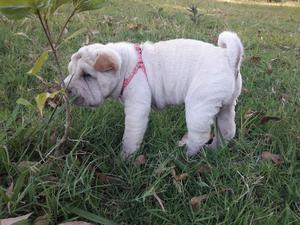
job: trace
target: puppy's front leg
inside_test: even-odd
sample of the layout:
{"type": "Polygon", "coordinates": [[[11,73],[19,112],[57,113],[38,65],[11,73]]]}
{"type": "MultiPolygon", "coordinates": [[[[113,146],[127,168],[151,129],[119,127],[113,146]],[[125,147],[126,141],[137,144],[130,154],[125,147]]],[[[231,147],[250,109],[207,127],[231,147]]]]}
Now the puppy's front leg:
{"type": "Polygon", "coordinates": [[[147,127],[148,119],[151,107],[151,103],[145,100],[141,101],[137,101],[137,99],[136,98],[134,102],[125,102],[125,128],[123,138],[123,147],[122,152],[121,154],[124,159],[130,158],[136,151],[140,146],[141,143],[143,139],[143,137],[147,127]]]}

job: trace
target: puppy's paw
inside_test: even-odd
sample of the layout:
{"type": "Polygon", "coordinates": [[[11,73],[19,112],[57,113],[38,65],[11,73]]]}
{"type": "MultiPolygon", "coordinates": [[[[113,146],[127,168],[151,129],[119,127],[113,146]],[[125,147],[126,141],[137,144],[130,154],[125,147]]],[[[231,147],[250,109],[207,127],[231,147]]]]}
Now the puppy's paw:
{"type": "Polygon", "coordinates": [[[182,138],[181,140],[177,142],[177,146],[180,147],[182,147],[186,145],[186,142],[188,138],[188,133],[186,133],[182,138]]]}
{"type": "Polygon", "coordinates": [[[124,160],[131,160],[133,158],[134,152],[130,152],[122,150],[121,153],[121,158],[124,160]]]}

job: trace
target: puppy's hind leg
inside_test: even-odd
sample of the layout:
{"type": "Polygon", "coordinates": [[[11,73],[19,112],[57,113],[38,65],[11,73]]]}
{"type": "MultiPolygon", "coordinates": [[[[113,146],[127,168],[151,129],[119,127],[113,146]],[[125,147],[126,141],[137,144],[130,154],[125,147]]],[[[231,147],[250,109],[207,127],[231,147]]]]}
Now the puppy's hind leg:
{"type": "Polygon", "coordinates": [[[210,137],[211,126],[213,123],[215,116],[219,110],[218,104],[212,100],[213,102],[209,101],[211,100],[198,102],[193,100],[186,102],[186,119],[188,134],[186,141],[185,141],[187,149],[187,155],[192,156],[198,153],[203,146],[209,141],[210,137]],[[197,104],[191,104],[195,102],[197,104]]]}
{"type": "Polygon", "coordinates": [[[217,115],[216,119],[217,121],[217,126],[215,130],[215,136],[212,143],[206,146],[209,148],[214,149],[215,149],[223,144],[227,144],[235,135],[236,129],[236,125],[234,120],[235,118],[235,105],[234,103],[231,105],[227,105],[222,107],[217,115]]]}

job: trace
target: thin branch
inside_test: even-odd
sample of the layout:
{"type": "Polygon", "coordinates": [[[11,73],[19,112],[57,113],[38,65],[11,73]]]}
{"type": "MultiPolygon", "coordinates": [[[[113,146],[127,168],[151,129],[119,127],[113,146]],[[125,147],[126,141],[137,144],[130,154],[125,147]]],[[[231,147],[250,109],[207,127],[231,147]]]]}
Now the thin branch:
{"type": "MultiPolygon", "coordinates": [[[[69,133],[71,121],[70,110],[70,105],[68,97],[64,94],[63,98],[65,102],[66,114],[65,126],[64,133],[62,137],[58,143],[56,144],[55,149],[57,149],[57,151],[55,153],[55,155],[60,155],[62,147],[67,140],[69,133]]],[[[63,83],[64,78],[60,64],[58,58],[56,49],[53,45],[53,43],[49,35],[49,31],[45,25],[45,23],[42,18],[41,14],[39,10],[37,10],[37,14],[44,31],[45,34],[52,50],[59,72],[60,77],[62,82],[62,86],[65,91],[65,86],[64,81],[63,83]]]]}
{"type": "Polygon", "coordinates": [[[52,39],[50,30],[48,22],[47,17],[45,14],[44,17],[45,27],[47,31],[50,38],[51,42],[53,42],[52,39]]]}
{"type": "Polygon", "coordinates": [[[69,23],[71,19],[75,14],[77,9],[75,7],[74,9],[66,21],[62,29],[61,30],[61,31],[56,42],[56,46],[58,46],[61,40],[63,33],[66,28],[67,24],[69,23]]]}
{"type": "Polygon", "coordinates": [[[55,53],[56,55],[56,51],[54,47],[50,37],[48,33],[48,31],[45,25],[39,10],[35,11],[37,12],[38,17],[43,29],[48,41],[48,44],[49,42],[51,48],[54,54],[55,53]]]}
{"type": "MultiPolygon", "coordinates": [[[[56,48],[55,48],[51,39],[48,33],[47,27],[46,27],[39,10],[37,10],[37,14],[44,31],[44,33],[45,33],[49,43],[52,51],[54,55],[55,61],[58,67],[59,72],[61,81],[63,81],[64,77],[63,75],[61,66],[58,59],[56,48]]],[[[63,86],[64,88],[64,83],[63,86]]]]}

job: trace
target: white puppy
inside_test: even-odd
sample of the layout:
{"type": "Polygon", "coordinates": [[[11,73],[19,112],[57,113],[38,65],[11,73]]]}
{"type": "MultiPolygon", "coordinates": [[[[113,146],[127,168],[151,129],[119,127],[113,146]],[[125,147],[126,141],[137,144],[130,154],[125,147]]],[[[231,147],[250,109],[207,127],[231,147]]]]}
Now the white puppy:
{"type": "MultiPolygon", "coordinates": [[[[240,94],[242,83],[240,69],[243,53],[243,45],[235,33],[225,31],[219,35],[218,46],[195,40],[183,39],[172,40],[155,43],[145,43],[138,46],[130,43],[124,43],[94,44],[82,47],[71,58],[68,69],[70,74],[64,81],[69,95],[76,97],[75,104],[93,107],[101,105],[107,97],[120,98],[125,108],[125,129],[123,137],[123,147],[122,154],[124,158],[130,157],[139,148],[146,130],[151,107],[162,108],[168,105],[185,104],[186,120],[188,134],[180,141],[187,146],[187,154],[191,156],[196,154],[210,139],[211,126],[216,118],[223,138],[227,142],[235,136],[235,106],[237,98],[240,94]]],[[[216,136],[209,147],[216,147],[220,145],[220,141],[216,136]]]]}

